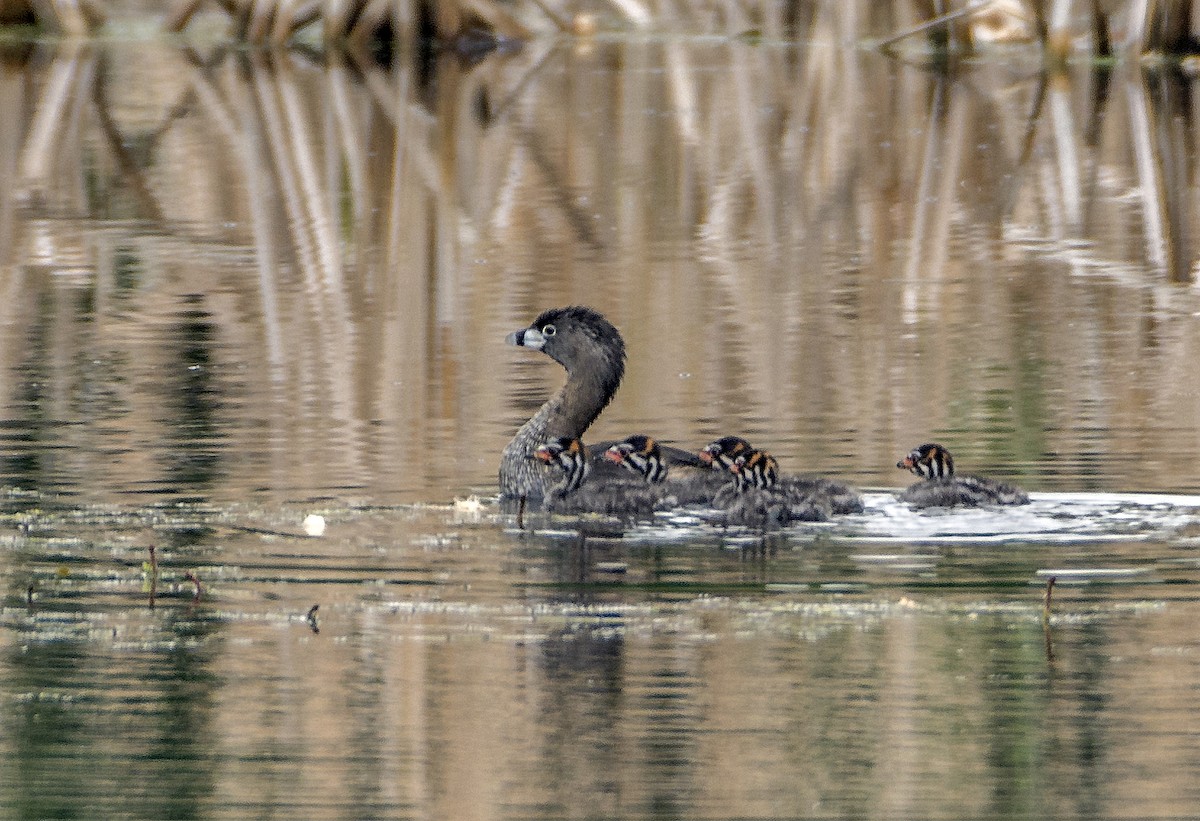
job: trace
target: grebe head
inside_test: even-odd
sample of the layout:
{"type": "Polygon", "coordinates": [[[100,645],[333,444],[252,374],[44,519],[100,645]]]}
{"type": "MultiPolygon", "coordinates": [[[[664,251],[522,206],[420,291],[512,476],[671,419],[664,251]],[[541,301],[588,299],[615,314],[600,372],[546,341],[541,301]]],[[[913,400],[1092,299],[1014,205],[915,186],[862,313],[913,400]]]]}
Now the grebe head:
{"type": "Polygon", "coordinates": [[[625,351],[623,338],[617,329],[599,312],[583,306],[571,306],[543,311],[527,328],[510,333],[506,338],[506,344],[542,351],[571,372],[578,365],[586,366],[590,371],[603,372],[612,382],[611,389],[614,393],[624,373],[625,351]]]}
{"type": "Polygon", "coordinates": [[[583,483],[589,472],[589,460],[586,447],[578,437],[574,438],[557,437],[549,440],[535,450],[533,457],[548,465],[552,465],[562,470],[565,479],[553,490],[560,495],[564,495],[578,489],[583,483]]]}
{"type": "Polygon", "coordinates": [[[736,456],[730,469],[734,474],[738,490],[744,490],[748,487],[765,488],[774,487],[778,481],[778,466],[776,461],[769,453],[759,450],[751,450],[736,456]]]}
{"type": "Polygon", "coordinates": [[[744,439],[734,436],[726,436],[711,443],[698,452],[699,458],[716,470],[731,470],[736,459],[741,455],[748,453],[753,450],[750,444],[744,439]]]}
{"type": "Polygon", "coordinates": [[[605,458],[627,469],[644,477],[648,483],[656,483],[662,481],[667,473],[667,466],[663,460],[658,443],[652,438],[641,434],[631,436],[623,441],[613,445],[604,453],[605,458]]]}
{"type": "Polygon", "coordinates": [[[896,467],[900,469],[906,469],[917,475],[927,479],[938,479],[954,477],[953,459],[950,453],[941,445],[934,443],[928,443],[919,446],[897,462],[896,467]]]}

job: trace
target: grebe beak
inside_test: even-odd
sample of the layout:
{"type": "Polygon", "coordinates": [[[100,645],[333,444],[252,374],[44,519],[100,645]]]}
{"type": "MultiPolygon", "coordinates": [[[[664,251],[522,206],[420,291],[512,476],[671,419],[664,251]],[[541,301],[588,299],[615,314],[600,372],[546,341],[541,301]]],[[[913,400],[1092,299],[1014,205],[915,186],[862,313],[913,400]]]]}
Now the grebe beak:
{"type": "Polygon", "coordinates": [[[610,448],[605,451],[604,456],[608,461],[618,464],[624,463],[624,455],[616,446],[610,448]]]}
{"type": "Polygon", "coordinates": [[[914,462],[911,456],[907,456],[897,462],[896,467],[900,469],[913,470],[914,462]]]}
{"type": "Polygon", "coordinates": [[[510,333],[506,336],[505,341],[508,345],[531,348],[537,350],[541,350],[545,344],[545,338],[541,332],[532,328],[527,328],[510,333]]]}

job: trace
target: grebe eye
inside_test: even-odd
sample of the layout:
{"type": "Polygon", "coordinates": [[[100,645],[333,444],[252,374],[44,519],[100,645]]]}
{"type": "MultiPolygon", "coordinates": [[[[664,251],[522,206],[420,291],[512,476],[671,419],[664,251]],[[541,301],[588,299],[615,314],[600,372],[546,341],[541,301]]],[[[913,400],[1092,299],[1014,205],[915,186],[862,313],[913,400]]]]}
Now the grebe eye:
{"type": "Polygon", "coordinates": [[[545,337],[553,337],[556,333],[556,327],[552,324],[546,324],[542,329],[542,335],[545,337]]]}

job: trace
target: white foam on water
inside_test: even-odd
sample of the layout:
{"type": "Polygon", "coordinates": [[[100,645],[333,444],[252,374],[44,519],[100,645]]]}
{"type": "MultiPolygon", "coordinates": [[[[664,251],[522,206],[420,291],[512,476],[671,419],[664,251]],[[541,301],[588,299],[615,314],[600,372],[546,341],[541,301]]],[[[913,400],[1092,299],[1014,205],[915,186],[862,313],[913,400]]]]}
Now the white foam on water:
{"type": "MultiPolygon", "coordinates": [[[[1132,542],[1165,538],[1190,525],[1200,525],[1200,496],[1173,494],[1105,493],[1034,493],[1028,505],[963,508],[913,508],[891,493],[865,492],[863,513],[836,517],[830,522],[797,524],[782,531],[792,537],[823,537],[909,545],[949,543],[964,544],[1031,543],[1063,544],[1103,542],[1132,542]]],[[[665,543],[684,542],[699,538],[752,539],[757,535],[751,528],[724,528],[695,509],[658,513],[653,522],[633,525],[624,533],[627,539],[665,543]]]]}

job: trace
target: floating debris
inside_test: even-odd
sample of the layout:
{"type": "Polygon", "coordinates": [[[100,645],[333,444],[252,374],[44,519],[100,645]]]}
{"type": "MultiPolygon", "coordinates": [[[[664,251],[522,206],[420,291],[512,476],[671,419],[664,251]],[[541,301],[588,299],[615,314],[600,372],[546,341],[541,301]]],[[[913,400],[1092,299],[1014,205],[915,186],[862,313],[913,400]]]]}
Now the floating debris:
{"type": "Polygon", "coordinates": [[[310,537],[320,537],[325,533],[326,527],[326,520],[321,514],[310,513],[304,519],[302,525],[304,532],[310,537]]]}
{"type": "Polygon", "coordinates": [[[458,513],[479,514],[483,509],[483,505],[478,496],[473,495],[464,499],[456,498],[453,505],[454,510],[458,513]]]}

